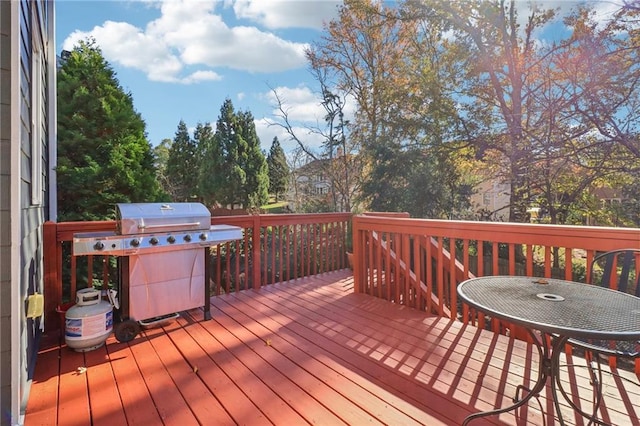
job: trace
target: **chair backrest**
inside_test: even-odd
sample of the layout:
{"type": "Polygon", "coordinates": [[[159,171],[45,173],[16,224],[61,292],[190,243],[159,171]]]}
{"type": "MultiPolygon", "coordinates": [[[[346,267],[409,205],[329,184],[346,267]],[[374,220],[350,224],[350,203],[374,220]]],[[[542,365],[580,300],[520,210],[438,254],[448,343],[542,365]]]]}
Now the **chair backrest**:
{"type": "Polygon", "coordinates": [[[640,297],[640,276],[639,272],[640,260],[640,248],[636,249],[622,249],[610,251],[597,255],[593,260],[591,264],[591,282],[595,284],[613,289],[640,297]]]}
{"type": "MultiPolygon", "coordinates": [[[[591,283],[640,297],[640,248],[635,249],[622,249],[605,252],[595,256],[591,264],[591,283]]],[[[606,355],[635,358],[640,357],[640,341],[613,341],[571,338],[569,342],[584,349],[606,355]]]]}

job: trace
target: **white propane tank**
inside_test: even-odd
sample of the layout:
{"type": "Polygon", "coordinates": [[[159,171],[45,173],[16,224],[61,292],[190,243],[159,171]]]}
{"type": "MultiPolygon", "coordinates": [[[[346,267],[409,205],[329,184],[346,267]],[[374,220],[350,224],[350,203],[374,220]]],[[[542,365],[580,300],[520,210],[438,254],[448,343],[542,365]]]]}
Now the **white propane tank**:
{"type": "Polygon", "coordinates": [[[65,339],[67,346],[79,352],[84,352],[96,349],[102,346],[113,329],[113,311],[111,303],[101,299],[101,291],[93,288],[80,289],[76,294],[76,304],[66,311],[65,318],[65,339]]]}

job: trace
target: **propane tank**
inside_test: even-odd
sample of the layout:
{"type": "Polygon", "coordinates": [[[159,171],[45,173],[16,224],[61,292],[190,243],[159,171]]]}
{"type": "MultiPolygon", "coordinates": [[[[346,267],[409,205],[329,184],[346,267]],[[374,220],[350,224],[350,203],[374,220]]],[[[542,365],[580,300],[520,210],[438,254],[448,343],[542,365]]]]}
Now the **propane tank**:
{"type": "Polygon", "coordinates": [[[65,339],[67,346],[79,352],[84,352],[96,349],[102,346],[113,329],[113,313],[112,304],[106,301],[102,300],[101,291],[93,288],[80,289],[76,294],[76,304],[67,310],[65,317],[65,339]]]}

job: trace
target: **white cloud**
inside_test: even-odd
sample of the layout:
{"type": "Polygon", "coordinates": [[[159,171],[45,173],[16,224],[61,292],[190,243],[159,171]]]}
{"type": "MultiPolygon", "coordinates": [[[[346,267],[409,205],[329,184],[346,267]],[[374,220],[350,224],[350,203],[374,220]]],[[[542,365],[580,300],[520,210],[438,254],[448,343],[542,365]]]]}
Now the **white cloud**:
{"type": "MultiPolygon", "coordinates": [[[[267,119],[255,120],[256,131],[261,142],[261,148],[268,152],[274,137],[278,137],[281,146],[285,152],[290,152],[296,149],[298,145],[282,127],[272,124],[272,121],[267,119]]],[[[307,128],[295,125],[294,130],[298,138],[302,140],[305,145],[313,150],[319,151],[324,140],[321,135],[311,132],[307,128]]]]}
{"type": "Polygon", "coordinates": [[[307,64],[304,52],[308,45],[285,40],[269,32],[262,31],[255,27],[241,26],[229,27],[214,8],[222,3],[212,0],[170,0],[159,3],[160,17],[148,23],[144,29],[125,22],[107,21],[87,32],[75,31],[64,40],[63,48],[70,51],[78,41],[90,37],[94,38],[108,62],[143,71],[152,81],[190,83],[208,80],[218,80],[222,78],[214,69],[233,69],[257,73],[275,72],[301,68],[307,64]]]}
{"type": "Polygon", "coordinates": [[[180,79],[180,82],[188,84],[192,83],[196,83],[204,81],[217,81],[223,79],[220,75],[212,71],[196,71],[191,74],[185,78],[180,79]]]}
{"type": "Polygon", "coordinates": [[[284,40],[272,34],[263,32],[253,27],[235,27],[221,34],[217,29],[212,29],[200,37],[195,37],[181,47],[182,51],[181,59],[187,64],[205,64],[212,67],[227,67],[239,70],[261,73],[286,71],[306,66],[305,50],[309,47],[306,43],[297,43],[284,40]]]}
{"type": "Polygon", "coordinates": [[[103,54],[108,61],[114,61],[124,66],[145,71],[151,80],[160,81],[175,81],[177,75],[183,67],[178,57],[172,53],[168,46],[160,39],[156,39],[147,35],[134,26],[123,22],[106,21],[102,26],[97,26],[88,32],[76,31],[69,35],[63,44],[63,49],[70,50],[80,41],[90,37],[95,39],[103,54]]]}
{"type": "MultiPolygon", "coordinates": [[[[326,112],[322,105],[322,99],[319,93],[313,91],[308,87],[304,85],[294,87],[280,86],[262,94],[262,96],[272,107],[271,115],[274,117],[282,116],[282,112],[279,110],[278,97],[282,108],[287,114],[290,123],[295,124],[303,124],[308,127],[317,128],[323,128],[326,112]]],[[[353,118],[357,109],[357,104],[355,100],[352,96],[348,96],[345,100],[343,110],[345,116],[345,120],[351,121],[353,118]]]]}
{"type": "Polygon", "coordinates": [[[575,11],[580,6],[592,8],[595,13],[594,17],[597,22],[603,24],[612,19],[613,15],[622,7],[622,0],[605,1],[599,0],[538,0],[531,3],[525,2],[517,3],[519,14],[519,23],[523,29],[529,14],[531,4],[536,5],[542,9],[547,10],[551,9],[556,10],[556,17],[560,19],[575,11]]]}
{"type": "Polygon", "coordinates": [[[618,10],[622,7],[622,0],[605,1],[599,0],[538,0],[533,3],[544,9],[558,9],[561,16],[565,15],[580,5],[591,7],[596,11],[596,15],[604,19],[611,19],[612,13],[618,10]]]}
{"type": "MultiPolygon", "coordinates": [[[[256,120],[256,128],[261,139],[262,145],[269,147],[274,136],[277,136],[285,152],[290,152],[299,146],[281,126],[284,122],[281,118],[282,113],[278,108],[276,93],[282,104],[282,109],[287,112],[288,119],[297,137],[308,147],[319,152],[325,139],[319,132],[325,130],[324,116],[326,112],[321,104],[322,100],[319,94],[314,92],[307,86],[302,85],[294,87],[279,86],[261,95],[273,108],[269,117],[261,120],[256,120]]],[[[356,101],[351,97],[347,97],[343,110],[346,120],[352,120],[356,110],[356,101]]]]}
{"type": "Polygon", "coordinates": [[[227,6],[231,5],[237,17],[251,20],[260,24],[265,27],[270,29],[293,28],[321,28],[324,23],[333,18],[337,17],[338,7],[343,1],[331,0],[238,0],[232,1],[228,0],[224,2],[227,6]]]}
{"type": "Polygon", "coordinates": [[[321,98],[306,86],[290,87],[279,86],[268,92],[263,95],[274,108],[273,112],[273,116],[282,115],[278,108],[278,102],[276,98],[276,93],[282,104],[282,109],[286,111],[290,121],[295,122],[299,121],[313,123],[320,121],[325,113],[321,105],[321,98]]]}

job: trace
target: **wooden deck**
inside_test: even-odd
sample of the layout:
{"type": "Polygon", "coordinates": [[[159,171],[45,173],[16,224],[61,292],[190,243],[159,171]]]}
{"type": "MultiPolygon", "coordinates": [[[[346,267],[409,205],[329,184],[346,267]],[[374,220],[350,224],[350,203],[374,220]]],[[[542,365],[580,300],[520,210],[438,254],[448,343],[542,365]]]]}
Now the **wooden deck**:
{"type": "MultiPolygon", "coordinates": [[[[154,425],[158,424],[196,425],[390,424],[459,425],[469,413],[509,404],[518,383],[531,384],[536,375],[537,357],[535,349],[523,342],[386,302],[366,295],[353,293],[351,272],[337,272],[212,298],[212,321],[202,321],[202,310],[192,310],[164,328],[149,329],[126,345],[110,337],[103,348],[82,354],[62,346],[40,352],[25,418],[25,425],[154,425]]],[[[640,425],[640,380],[629,372],[620,372],[635,383],[606,374],[604,419],[618,425],[640,425]]],[[[520,410],[476,421],[473,425],[489,424],[508,425],[553,425],[556,421],[551,402],[542,396],[520,410]]],[[[568,369],[567,388],[580,391],[582,405],[588,408],[591,395],[585,368],[568,369]]],[[[575,419],[568,406],[562,410],[567,424],[587,424],[575,419]]],[[[567,362],[585,363],[575,358],[567,362]]]]}

